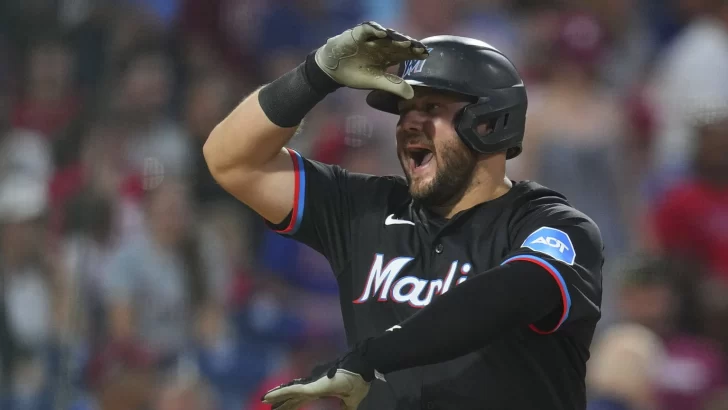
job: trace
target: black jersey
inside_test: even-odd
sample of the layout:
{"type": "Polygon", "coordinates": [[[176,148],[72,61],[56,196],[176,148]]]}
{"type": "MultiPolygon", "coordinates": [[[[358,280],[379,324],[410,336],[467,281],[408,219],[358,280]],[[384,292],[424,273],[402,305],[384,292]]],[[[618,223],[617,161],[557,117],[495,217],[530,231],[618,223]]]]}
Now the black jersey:
{"type": "MultiPolygon", "coordinates": [[[[363,410],[451,409],[455,410],[514,409],[565,410],[586,408],[585,375],[590,343],[600,316],[603,248],[599,230],[592,220],[572,207],[562,195],[532,182],[516,182],[508,193],[496,199],[478,205],[447,220],[417,206],[409,195],[406,180],[398,177],[381,177],[351,173],[339,167],[306,159],[290,149],[297,177],[295,204],[288,219],[273,229],[317,250],[328,259],[336,276],[347,338],[350,345],[381,334],[429,304],[434,299],[473,276],[513,260],[526,260],[540,265],[551,274],[561,290],[563,304],[538,323],[505,332],[500,338],[475,352],[447,362],[389,373],[386,383],[375,380],[367,397],[359,408],[363,410]]],[[[489,312],[472,312],[474,316],[489,312]]],[[[530,283],[523,283],[524,292],[530,283]]]]}

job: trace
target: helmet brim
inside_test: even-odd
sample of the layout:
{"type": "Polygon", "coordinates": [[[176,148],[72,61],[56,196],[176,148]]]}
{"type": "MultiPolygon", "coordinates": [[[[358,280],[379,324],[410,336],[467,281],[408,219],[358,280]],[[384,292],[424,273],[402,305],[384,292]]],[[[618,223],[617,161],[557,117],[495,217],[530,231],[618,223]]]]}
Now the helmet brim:
{"type": "MultiPolygon", "coordinates": [[[[395,94],[381,90],[373,90],[366,96],[366,101],[369,106],[377,110],[397,115],[399,114],[398,104],[403,98],[395,94]]],[[[405,81],[414,88],[421,87],[440,91],[451,95],[455,95],[476,102],[478,97],[472,94],[463,92],[463,91],[453,87],[446,82],[434,80],[430,84],[417,80],[410,79],[405,81]]]]}
{"type": "MultiPolygon", "coordinates": [[[[366,96],[366,101],[369,106],[377,110],[397,115],[399,114],[398,103],[403,99],[402,97],[387,91],[379,90],[373,90],[366,96]]],[[[413,80],[406,80],[407,83],[413,87],[428,87],[427,85],[419,81],[413,80]]]]}

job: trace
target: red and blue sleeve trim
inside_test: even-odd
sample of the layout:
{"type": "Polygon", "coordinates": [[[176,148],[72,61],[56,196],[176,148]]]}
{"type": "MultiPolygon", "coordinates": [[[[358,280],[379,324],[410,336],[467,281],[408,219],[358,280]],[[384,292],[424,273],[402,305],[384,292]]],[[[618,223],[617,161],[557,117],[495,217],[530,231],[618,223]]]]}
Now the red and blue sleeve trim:
{"type": "Polygon", "coordinates": [[[557,325],[552,330],[546,331],[538,329],[535,325],[531,324],[530,329],[539,334],[549,334],[557,331],[566,320],[568,318],[571,306],[571,300],[569,292],[565,282],[561,274],[552,264],[541,258],[530,255],[520,255],[508,259],[502,263],[502,265],[516,261],[526,261],[537,264],[549,272],[556,281],[560,289],[563,303],[563,313],[557,325]]]}
{"type": "Polygon", "coordinates": [[[283,234],[291,235],[295,234],[300,227],[304,211],[305,199],[305,185],[306,181],[304,163],[303,159],[299,153],[292,149],[286,148],[293,162],[295,179],[294,199],[290,221],[287,227],[276,232],[283,234]]]}

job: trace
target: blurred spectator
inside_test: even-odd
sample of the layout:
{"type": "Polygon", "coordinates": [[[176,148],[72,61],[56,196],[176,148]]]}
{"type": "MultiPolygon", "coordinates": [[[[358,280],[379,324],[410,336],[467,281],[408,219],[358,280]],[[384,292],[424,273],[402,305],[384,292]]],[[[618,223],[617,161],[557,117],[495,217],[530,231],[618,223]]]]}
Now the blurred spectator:
{"type": "Polygon", "coordinates": [[[9,389],[14,400],[29,401],[37,397],[47,385],[49,374],[45,356],[56,340],[57,332],[65,324],[67,311],[62,308],[68,295],[63,294],[60,268],[46,241],[43,219],[47,209],[47,192],[43,183],[22,174],[11,174],[0,180],[0,302],[3,306],[2,330],[3,335],[1,344],[0,361],[3,367],[1,385],[9,389]]]}
{"type": "Polygon", "coordinates": [[[105,22],[105,34],[108,36],[104,45],[107,65],[105,74],[115,75],[114,68],[119,64],[124,64],[128,61],[130,56],[136,55],[139,49],[160,47],[159,42],[166,43],[168,38],[162,27],[158,25],[153,16],[148,13],[142,8],[120,2],[109,2],[102,5],[105,22]]]}
{"type": "Polygon", "coordinates": [[[661,339],[665,354],[653,383],[656,399],[661,408],[668,408],[676,410],[699,410],[706,399],[723,387],[726,381],[726,370],[723,353],[715,342],[699,335],[704,331],[702,320],[701,312],[689,312],[697,303],[694,293],[698,291],[699,275],[688,265],[669,260],[646,258],[638,260],[624,271],[625,276],[618,302],[625,321],[645,326],[661,339]],[[693,329],[686,329],[687,324],[693,329]]]}
{"type": "Polygon", "coordinates": [[[191,224],[189,196],[187,188],[177,183],[169,181],[148,192],[145,205],[145,228],[139,236],[123,245],[104,271],[105,298],[109,314],[108,318],[112,340],[140,342],[170,365],[174,365],[184,350],[192,333],[191,322],[213,298],[219,298],[215,291],[220,280],[228,274],[213,262],[220,258],[204,255],[197,238],[193,235],[195,226],[191,224]]]}
{"type": "Polygon", "coordinates": [[[184,0],[123,0],[119,3],[125,3],[126,5],[134,7],[150,17],[156,23],[163,28],[171,28],[174,24],[182,4],[184,0]]]}
{"type": "Polygon", "coordinates": [[[81,135],[77,144],[79,152],[69,155],[62,167],[57,170],[50,184],[50,190],[53,213],[50,223],[54,233],[59,234],[64,228],[64,212],[68,209],[70,202],[86,192],[90,194],[114,199],[114,218],[112,222],[114,234],[122,239],[137,233],[143,223],[139,202],[143,191],[143,182],[140,172],[132,168],[126,158],[124,149],[129,129],[122,121],[108,117],[95,120],[85,125],[84,129],[78,131],[81,135]]]}
{"type": "Polygon", "coordinates": [[[591,350],[587,380],[592,398],[588,406],[588,410],[657,410],[663,408],[657,402],[654,387],[654,378],[659,372],[663,352],[663,348],[658,337],[648,329],[638,325],[629,324],[616,326],[606,331],[600,340],[595,343],[591,350]]]}
{"type": "Polygon", "coordinates": [[[216,406],[214,398],[209,389],[202,381],[182,381],[180,382],[173,382],[163,388],[157,400],[157,403],[153,410],[218,410],[221,408],[216,406]]]}
{"type": "Polygon", "coordinates": [[[648,23],[648,16],[644,12],[644,5],[630,0],[592,0],[589,4],[594,13],[604,25],[606,35],[609,39],[610,46],[605,50],[603,61],[601,61],[599,72],[605,83],[609,87],[621,96],[632,92],[634,88],[640,86],[645,72],[656,51],[656,39],[648,23]]]}
{"type": "Polygon", "coordinates": [[[268,2],[257,0],[241,0],[237,1],[221,0],[184,0],[178,21],[178,32],[184,41],[187,64],[193,72],[205,71],[210,68],[211,62],[217,62],[222,64],[233,72],[242,73],[244,77],[257,77],[262,70],[257,64],[249,64],[251,60],[255,61],[255,46],[259,36],[263,16],[269,6],[268,2]]]}
{"type": "Polygon", "coordinates": [[[10,48],[5,38],[0,31],[0,58],[3,58],[0,61],[0,130],[4,132],[10,127],[10,115],[12,107],[13,97],[13,83],[12,72],[14,67],[11,63],[11,58],[12,54],[9,49],[10,48]]]}
{"type": "Polygon", "coordinates": [[[668,186],[673,183],[674,179],[683,175],[688,170],[695,150],[696,132],[692,124],[694,114],[711,108],[706,107],[706,103],[728,104],[728,78],[722,74],[728,71],[728,4],[722,0],[679,2],[696,8],[693,12],[694,17],[683,31],[661,55],[650,83],[650,100],[655,112],[657,129],[652,164],[654,176],[668,186]]]}
{"type": "Polygon", "coordinates": [[[206,306],[196,323],[197,328],[194,350],[201,375],[209,382],[210,388],[215,394],[220,410],[240,410],[242,403],[254,386],[265,374],[271,359],[271,351],[276,351],[265,344],[270,340],[260,340],[251,332],[241,331],[240,321],[246,322],[245,309],[250,299],[257,290],[257,277],[254,263],[253,232],[250,227],[250,215],[241,211],[240,207],[230,202],[209,203],[200,213],[201,235],[203,246],[220,254],[218,263],[225,266],[233,276],[220,284],[219,297],[206,306]]]}
{"type": "Polygon", "coordinates": [[[28,175],[42,183],[48,183],[52,178],[54,167],[52,153],[52,146],[42,134],[29,130],[17,128],[4,132],[2,124],[0,122],[0,175],[6,175],[14,173],[20,173],[28,175]]]}
{"type": "Polygon", "coordinates": [[[185,122],[186,128],[191,138],[192,173],[190,182],[194,191],[196,201],[201,204],[206,204],[221,201],[232,202],[238,202],[213,179],[202,153],[202,148],[210,133],[218,123],[224,119],[237,103],[239,96],[230,77],[222,72],[211,72],[195,77],[189,84],[185,106],[185,122]]]}
{"type": "Polygon", "coordinates": [[[385,27],[394,27],[400,16],[404,2],[401,0],[370,0],[363,2],[363,15],[369,19],[377,22],[385,27]]]}
{"type": "Polygon", "coordinates": [[[78,347],[94,349],[105,341],[106,320],[103,299],[103,270],[110,262],[111,257],[118,251],[118,238],[114,237],[115,219],[115,207],[109,197],[99,193],[87,191],[77,196],[69,205],[63,242],[61,243],[65,266],[65,270],[68,274],[67,282],[69,287],[73,292],[73,302],[84,307],[75,311],[75,326],[71,342],[78,347]]]}
{"type": "Polygon", "coordinates": [[[709,119],[708,124],[698,126],[694,153],[690,164],[695,172],[686,180],[677,185],[667,192],[657,201],[654,217],[656,236],[659,248],[666,254],[687,258],[697,265],[702,266],[711,273],[728,281],[728,110],[722,116],[709,119]]]}
{"type": "MultiPolygon", "coordinates": [[[[571,203],[591,217],[600,228],[608,257],[604,269],[609,273],[613,263],[629,246],[630,196],[632,186],[628,177],[629,168],[623,150],[626,128],[621,102],[600,80],[598,70],[608,44],[604,28],[592,15],[583,13],[568,13],[562,17],[561,25],[550,47],[551,61],[558,61],[558,65],[551,63],[542,83],[529,88],[529,109],[523,155],[507,163],[509,177],[516,180],[534,180],[565,195],[571,203]]],[[[614,287],[609,275],[605,275],[604,292],[605,301],[611,299],[614,287]]],[[[608,303],[604,307],[602,323],[608,323],[613,317],[613,311],[608,303]]]]}
{"type": "Polygon", "coordinates": [[[109,345],[93,357],[87,366],[85,371],[86,383],[91,393],[86,397],[79,398],[71,406],[71,410],[123,410],[148,408],[152,405],[157,381],[155,377],[155,359],[151,353],[136,345],[125,343],[115,343],[109,345]]]}
{"type": "Polygon", "coordinates": [[[268,369],[270,348],[266,348],[265,344],[240,334],[222,309],[208,308],[200,316],[198,323],[198,332],[195,352],[200,374],[210,381],[210,390],[215,392],[220,410],[239,410],[242,406],[245,397],[249,395],[260,379],[264,377],[268,369]]]}
{"type": "MultiPolygon", "coordinates": [[[[281,54],[296,56],[290,60],[294,68],[305,56],[310,51],[320,46],[320,38],[328,38],[334,33],[339,33],[361,22],[359,13],[362,2],[353,0],[339,0],[335,1],[317,0],[311,0],[304,3],[290,0],[284,0],[274,3],[269,3],[262,17],[258,40],[256,46],[265,59],[279,60],[281,54]]],[[[271,73],[268,67],[276,64],[263,63],[264,73],[272,80],[286,72],[271,73]]]]}
{"type": "Polygon", "coordinates": [[[105,103],[108,98],[107,88],[113,88],[116,81],[115,69],[137,45],[159,40],[163,35],[160,28],[150,16],[142,10],[119,2],[88,0],[65,0],[61,18],[69,20],[69,41],[75,48],[78,64],[78,81],[81,93],[92,101],[85,108],[97,108],[105,103]]]}
{"type": "Polygon", "coordinates": [[[397,31],[404,33],[414,38],[424,38],[432,35],[448,33],[455,33],[457,30],[458,17],[457,13],[458,9],[452,2],[450,7],[441,7],[441,3],[436,0],[426,0],[422,1],[412,0],[402,0],[402,8],[397,21],[392,21],[392,27],[397,27],[397,31]]]}
{"type": "Polygon", "coordinates": [[[309,330],[316,320],[307,323],[312,311],[312,306],[324,307],[328,310],[320,319],[331,317],[330,311],[336,302],[329,300],[313,300],[308,306],[294,295],[295,289],[272,274],[261,270],[255,263],[256,250],[251,241],[255,237],[250,227],[253,220],[248,214],[241,214],[238,207],[231,204],[217,204],[207,207],[201,222],[221,239],[218,243],[204,242],[224,251],[225,258],[236,274],[226,286],[224,305],[218,302],[209,308],[205,309],[198,322],[198,332],[195,346],[200,372],[210,383],[223,409],[239,410],[252,391],[269,372],[279,366],[280,357],[285,355],[290,348],[290,342],[309,330]]]}
{"type": "MultiPolygon", "coordinates": [[[[50,179],[53,167],[51,152],[51,147],[44,135],[28,129],[14,128],[12,123],[13,93],[9,69],[4,62],[0,62],[0,178],[10,173],[19,172],[32,175],[40,181],[46,181],[50,179]]],[[[5,48],[2,36],[0,36],[0,59],[9,60],[10,54],[5,48]]]]}
{"type": "Polygon", "coordinates": [[[57,26],[57,20],[58,2],[50,2],[42,0],[6,0],[2,2],[3,6],[2,12],[8,13],[2,16],[7,18],[4,25],[13,41],[21,47],[27,47],[28,42],[36,35],[41,32],[57,26]],[[36,30],[29,30],[32,26],[36,30]]]}
{"type": "Polygon", "coordinates": [[[718,394],[708,400],[708,404],[700,410],[728,410],[728,391],[724,390],[718,394]]]}
{"type": "Polygon", "coordinates": [[[521,38],[520,47],[521,61],[515,61],[527,87],[529,94],[534,86],[541,83],[550,74],[553,58],[553,43],[563,20],[563,12],[551,4],[539,2],[524,8],[520,14],[518,26],[521,38]]]}
{"type": "Polygon", "coordinates": [[[459,14],[460,26],[456,28],[456,34],[481,39],[507,55],[517,67],[522,67],[524,63],[524,45],[527,41],[524,37],[524,32],[518,29],[522,22],[520,17],[513,14],[511,2],[506,0],[459,0],[462,9],[459,14]]]}
{"type": "MultiPolygon", "coordinates": [[[[287,362],[282,367],[262,381],[254,393],[250,396],[250,400],[244,408],[248,410],[267,410],[271,405],[261,403],[260,398],[264,396],[267,391],[296,378],[305,377],[317,377],[324,373],[340,351],[324,337],[316,337],[315,339],[309,338],[298,339],[292,346],[292,350],[287,362]]],[[[337,399],[321,400],[303,407],[302,410],[332,410],[341,408],[337,399]]]]}
{"type": "Polygon", "coordinates": [[[81,104],[80,96],[76,94],[75,85],[75,56],[69,44],[57,35],[48,38],[44,38],[33,44],[28,52],[25,72],[27,76],[21,97],[15,107],[13,114],[13,127],[25,128],[39,132],[51,138],[68,125],[75,116],[80,112],[81,104]]]}
{"type": "Polygon", "coordinates": [[[701,283],[699,295],[704,311],[703,321],[706,335],[718,345],[724,357],[728,357],[728,327],[724,325],[728,322],[728,285],[725,281],[714,278],[709,278],[701,283]]]}
{"type": "Polygon", "coordinates": [[[625,164],[621,163],[620,143],[624,135],[624,120],[619,101],[610,94],[599,80],[596,70],[605,47],[604,29],[593,17],[583,14],[566,16],[559,36],[552,45],[552,55],[560,64],[553,65],[545,83],[531,89],[527,130],[522,156],[509,163],[511,177],[517,179],[534,179],[547,186],[563,193],[576,206],[592,217],[601,228],[605,244],[614,258],[626,247],[626,233],[623,229],[627,177],[621,173],[625,164]],[[599,193],[592,190],[594,186],[599,186],[599,193]]]}
{"type": "Polygon", "coordinates": [[[174,121],[169,111],[175,84],[174,62],[168,50],[161,44],[150,43],[137,46],[128,52],[120,64],[120,70],[114,93],[109,97],[112,99],[111,114],[123,120],[130,132],[125,143],[126,158],[137,173],[151,174],[161,174],[174,178],[186,177],[190,166],[191,154],[190,142],[182,127],[174,121]]]}
{"type": "Polygon", "coordinates": [[[238,281],[246,283],[241,287],[248,289],[239,297],[247,297],[251,284],[255,277],[258,245],[255,241],[258,235],[255,222],[263,223],[254,219],[250,212],[241,212],[241,207],[231,202],[217,202],[201,208],[199,213],[200,227],[199,232],[204,241],[203,246],[211,248],[208,252],[220,255],[220,260],[216,262],[228,268],[225,269],[235,277],[225,277],[221,283],[222,287],[219,292],[220,299],[215,302],[228,306],[235,303],[236,297],[236,288],[228,282],[233,281],[238,281]]]}

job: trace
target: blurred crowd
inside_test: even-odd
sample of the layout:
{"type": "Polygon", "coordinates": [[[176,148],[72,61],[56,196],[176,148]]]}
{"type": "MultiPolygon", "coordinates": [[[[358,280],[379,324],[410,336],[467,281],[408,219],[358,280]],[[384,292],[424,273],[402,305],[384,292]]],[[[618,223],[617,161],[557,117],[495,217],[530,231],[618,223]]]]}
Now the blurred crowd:
{"type": "MultiPolygon", "coordinates": [[[[728,410],[728,104],[728,0],[2,0],[0,8],[0,410],[259,410],[262,391],[300,375],[346,350],[335,280],[323,256],[266,229],[261,220],[219,188],[208,172],[200,149],[211,129],[249,92],[293,68],[329,37],[368,19],[418,38],[441,33],[479,37],[510,55],[526,79],[530,103],[524,155],[508,163],[511,179],[531,179],[562,192],[600,225],[606,246],[603,313],[589,364],[590,410],[728,410]]],[[[342,89],[317,106],[290,145],[310,158],[373,174],[400,174],[393,135],[396,118],[367,108],[362,90],[342,89]]]]}

